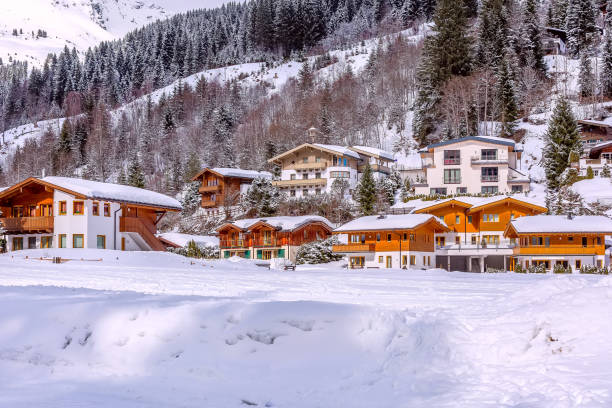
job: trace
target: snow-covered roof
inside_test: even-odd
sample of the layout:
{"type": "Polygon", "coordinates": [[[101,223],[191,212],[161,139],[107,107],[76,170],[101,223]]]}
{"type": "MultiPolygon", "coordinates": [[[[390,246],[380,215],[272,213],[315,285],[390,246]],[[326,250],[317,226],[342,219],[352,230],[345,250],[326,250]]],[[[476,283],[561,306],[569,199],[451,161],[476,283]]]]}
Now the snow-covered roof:
{"type": "Polygon", "coordinates": [[[334,151],[342,155],[352,157],[358,159],[360,158],[359,154],[355,152],[348,147],[336,145],[332,145],[315,143],[313,145],[318,147],[321,148],[329,150],[334,151]]]}
{"type": "Polygon", "coordinates": [[[607,141],[591,146],[588,151],[588,157],[594,159],[599,158],[603,149],[612,146],[612,140],[608,141],[607,141]]]}
{"type": "Polygon", "coordinates": [[[129,203],[180,210],[182,209],[181,204],[175,199],[160,193],[131,186],[100,182],[75,178],[51,176],[39,179],[44,182],[82,195],[92,199],[96,199],[129,203]]]}
{"type": "Polygon", "coordinates": [[[268,172],[264,171],[247,170],[236,168],[222,168],[216,167],[210,169],[226,177],[232,177],[247,178],[254,179],[259,177],[268,178],[272,178],[272,174],[268,172]]]}
{"type": "Polygon", "coordinates": [[[514,219],[510,224],[517,233],[599,233],[612,234],[612,219],[604,216],[577,216],[570,218],[563,215],[539,215],[535,216],[527,216],[514,219]]]}
{"type": "Polygon", "coordinates": [[[600,201],[612,204],[612,180],[604,177],[594,177],[596,178],[582,180],[575,183],[571,186],[571,189],[582,196],[586,202],[592,203],[590,202],[600,201]]]}
{"type": "Polygon", "coordinates": [[[267,217],[244,219],[233,221],[232,224],[243,230],[246,230],[259,222],[263,222],[276,228],[283,231],[292,231],[306,224],[313,222],[321,222],[327,225],[331,229],[333,229],[333,224],[324,217],[313,215],[309,215],[305,216],[285,216],[267,217]]]}
{"type": "Polygon", "coordinates": [[[365,146],[358,145],[356,146],[352,146],[352,148],[356,150],[360,153],[363,152],[374,156],[393,161],[395,159],[393,154],[384,150],[377,148],[365,146]]]}
{"type": "Polygon", "coordinates": [[[577,122],[581,124],[585,124],[593,126],[602,127],[610,127],[612,126],[608,123],[603,121],[593,120],[584,119],[580,120],[577,120],[577,122]]]}
{"type": "Polygon", "coordinates": [[[498,144],[512,147],[515,148],[515,143],[513,140],[505,138],[490,136],[469,136],[467,137],[453,139],[432,144],[427,146],[424,150],[426,151],[433,148],[443,146],[450,145],[467,141],[478,141],[488,143],[498,144]]]}
{"type": "Polygon", "coordinates": [[[175,232],[168,232],[159,234],[158,233],[158,237],[175,244],[180,247],[185,247],[188,243],[188,242],[193,240],[197,245],[201,247],[212,246],[219,246],[219,238],[214,236],[210,236],[194,235],[175,232]]]}
{"type": "Polygon", "coordinates": [[[530,197],[526,197],[521,194],[515,194],[513,195],[499,195],[488,197],[481,197],[463,196],[453,197],[437,200],[411,200],[405,203],[401,202],[392,206],[392,208],[403,209],[412,208],[412,212],[416,212],[422,210],[452,201],[459,202],[465,204],[467,208],[477,208],[482,206],[491,204],[510,198],[531,205],[545,208],[546,207],[544,202],[538,199],[530,197]]]}
{"type": "Polygon", "coordinates": [[[446,224],[431,214],[402,214],[400,215],[385,215],[384,217],[376,216],[366,216],[358,218],[343,225],[335,229],[334,232],[366,231],[371,230],[397,230],[412,229],[433,219],[446,228],[446,224]]]}

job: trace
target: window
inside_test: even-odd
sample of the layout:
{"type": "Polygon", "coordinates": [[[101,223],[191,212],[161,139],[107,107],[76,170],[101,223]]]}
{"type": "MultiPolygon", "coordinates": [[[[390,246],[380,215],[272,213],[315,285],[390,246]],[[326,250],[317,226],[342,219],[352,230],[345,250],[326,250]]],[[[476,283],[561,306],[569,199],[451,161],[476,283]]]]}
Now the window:
{"type": "Polygon", "coordinates": [[[415,242],[416,240],[416,235],[412,233],[411,235],[410,233],[410,241],[415,242]]]}
{"type": "Polygon", "coordinates": [[[461,237],[457,236],[455,238],[455,244],[458,245],[460,244],[460,238],[461,237]]]}
{"type": "Polygon", "coordinates": [[[106,249],[106,239],[105,235],[97,235],[97,249],[106,249]]]}
{"type": "Polygon", "coordinates": [[[481,193],[486,194],[494,194],[498,192],[498,187],[496,186],[482,186],[481,189],[481,193]]]}
{"type": "Polygon", "coordinates": [[[67,246],[67,238],[66,234],[60,234],[59,237],[59,248],[66,248],[67,246]]]}
{"type": "Polygon", "coordinates": [[[392,234],[388,233],[387,236],[387,241],[390,242],[391,240],[391,238],[392,234]]]}
{"type": "Polygon", "coordinates": [[[483,167],[481,170],[481,181],[484,182],[497,182],[498,180],[498,168],[496,167],[483,167]]]}
{"type": "Polygon", "coordinates": [[[568,236],[568,242],[573,242],[573,236],[568,236]]]}
{"type": "Polygon", "coordinates": [[[36,237],[28,237],[28,249],[36,249],[37,247],[37,241],[36,237]]]}
{"type": "Polygon", "coordinates": [[[472,217],[472,215],[468,215],[467,219],[468,223],[469,223],[471,224],[473,220],[472,217]]]}
{"type": "Polygon", "coordinates": [[[403,266],[407,265],[408,259],[407,255],[402,255],[402,265],[405,265],[403,266]]]}
{"type": "Polygon", "coordinates": [[[427,256],[427,265],[430,266],[431,266],[431,260],[430,256],[427,256]]]}
{"type": "Polygon", "coordinates": [[[52,236],[43,236],[41,239],[41,248],[52,248],[52,236]]]}
{"type": "Polygon", "coordinates": [[[60,201],[59,204],[59,215],[66,215],[67,211],[67,205],[66,201],[60,201]]]}
{"type": "Polygon", "coordinates": [[[290,180],[295,180],[296,178],[296,174],[291,174],[290,176],[290,180]]]}
{"type": "Polygon", "coordinates": [[[483,235],[482,240],[483,243],[489,244],[493,244],[498,245],[499,243],[499,236],[497,235],[483,235]]]}
{"type": "Polygon", "coordinates": [[[109,217],[110,217],[110,204],[108,203],[104,203],[104,216],[109,217]]]}
{"type": "Polygon", "coordinates": [[[348,166],[348,159],[346,158],[343,159],[343,164],[345,167],[348,166]]]}
{"type": "Polygon", "coordinates": [[[407,236],[408,234],[407,233],[403,233],[403,241],[406,241],[407,240],[407,236]]]}
{"type": "Polygon", "coordinates": [[[30,205],[27,209],[27,216],[30,217],[35,217],[36,215],[36,206],[34,205],[30,205]]]}
{"type": "Polygon", "coordinates": [[[99,214],[99,203],[97,202],[93,202],[92,205],[92,215],[94,216],[98,216],[99,214]]]}
{"type": "Polygon", "coordinates": [[[330,177],[333,178],[350,178],[350,173],[346,171],[333,171],[331,172],[330,173],[330,177]]]}
{"type": "Polygon", "coordinates": [[[444,153],[444,165],[459,165],[460,163],[460,151],[458,150],[445,150],[444,153]]]}
{"type": "Polygon", "coordinates": [[[438,217],[441,222],[444,222],[444,217],[445,216],[441,215],[439,216],[438,217]]]}
{"type": "Polygon", "coordinates": [[[302,194],[303,196],[307,196],[308,194],[308,189],[304,189],[302,192],[302,194]]]}
{"type": "Polygon", "coordinates": [[[444,183],[447,184],[457,184],[461,183],[461,174],[460,169],[444,169],[444,183]]]}
{"type": "Polygon", "coordinates": [[[497,160],[497,150],[495,149],[482,149],[481,152],[481,160],[497,160]]]}
{"type": "Polygon", "coordinates": [[[381,239],[381,237],[380,233],[377,233],[376,236],[376,241],[378,241],[378,243],[381,239]]]}
{"type": "Polygon", "coordinates": [[[457,194],[467,194],[467,187],[457,187],[457,194]]]}
{"type": "Polygon", "coordinates": [[[416,264],[415,255],[410,255],[410,265],[414,265],[416,264]]]}
{"type": "Polygon", "coordinates": [[[73,204],[73,214],[76,215],[83,215],[84,213],[84,202],[82,201],[74,201],[73,204]]]}
{"type": "Polygon", "coordinates": [[[41,216],[45,216],[45,217],[49,216],[53,216],[52,204],[43,204],[40,206],[41,210],[41,216]]]}
{"type": "Polygon", "coordinates": [[[483,214],[483,222],[499,222],[499,215],[497,214],[483,214]]]}
{"type": "Polygon", "coordinates": [[[350,261],[351,265],[352,268],[357,267],[364,267],[365,257],[350,257],[350,261]]]}
{"type": "Polygon", "coordinates": [[[303,163],[308,163],[308,157],[304,157],[303,159],[303,163]]]}
{"type": "Polygon", "coordinates": [[[587,237],[582,237],[582,247],[587,247],[587,237]]]}
{"type": "Polygon", "coordinates": [[[315,193],[316,195],[320,195],[321,193],[321,189],[317,188],[316,190],[315,188],[315,193]]]}
{"type": "Polygon", "coordinates": [[[315,174],[315,178],[318,179],[322,178],[321,177],[321,173],[320,172],[316,172],[315,174]]]}
{"type": "Polygon", "coordinates": [[[575,259],[575,269],[577,269],[577,270],[581,268],[581,260],[577,259],[576,261],[575,259]]]}
{"type": "Polygon", "coordinates": [[[351,235],[350,237],[350,241],[353,243],[359,243],[360,241],[360,236],[358,235],[351,235]]]}
{"type": "Polygon", "coordinates": [[[455,224],[460,224],[460,217],[461,216],[457,215],[455,217],[455,224]]]}
{"type": "Polygon", "coordinates": [[[477,244],[477,237],[476,235],[472,235],[471,238],[471,242],[473,245],[477,244]]]}
{"type": "Polygon", "coordinates": [[[383,263],[384,261],[384,257],[383,256],[379,256],[379,263],[383,263]]]}
{"type": "Polygon", "coordinates": [[[598,259],[597,262],[597,266],[598,268],[602,268],[603,267],[603,263],[601,259],[598,259]]]}
{"type": "Polygon", "coordinates": [[[602,244],[601,242],[601,238],[599,235],[596,239],[596,245],[600,245],[602,244]]]}
{"type": "Polygon", "coordinates": [[[84,244],[84,238],[83,234],[73,234],[73,248],[83,248],[84,244]]]}
{"type": "Polygon", "coordinates": [[[315,158],[315,162],[318,163],[322,162],[321,161],[321,157],[316,156],[318,157],[315,158]]]}
{"type": "Polygon", "coordinates": [[[430,195],[446,195],[447,193],[447,189],[445,188],[431,188],[430,191],[430,195]]]}
{"type": "Polygon", "coordinates": [[[296,195],[296,191],[294,190],[290,190],[290,195],[291,197],[295,197],[296,195]]]}
{"type": "Polygon", "coordinates": [[[12,208],[12,215],[13,217],[18,218],[23,217],[24,212],[23,211],[23,206],[16,206],[12,208]]]}
{"type": "Polygon", "coordinates": [[[523,186],[521,185],[512,185],[511,188],[511,192],[514,193],[522,193],[523,191],[523,186]]]}
{"type": "Polygon", "coordinates": [[[23,238],[21,237],[14,237],[13,240],[13,249],[14,251],[23,249],[23,238]]]}
{"type": "Polygon", "coordinates": [[[307,173],[304,173],[303,176],[304,181],[305,180],[309,178],[307,173]]]}

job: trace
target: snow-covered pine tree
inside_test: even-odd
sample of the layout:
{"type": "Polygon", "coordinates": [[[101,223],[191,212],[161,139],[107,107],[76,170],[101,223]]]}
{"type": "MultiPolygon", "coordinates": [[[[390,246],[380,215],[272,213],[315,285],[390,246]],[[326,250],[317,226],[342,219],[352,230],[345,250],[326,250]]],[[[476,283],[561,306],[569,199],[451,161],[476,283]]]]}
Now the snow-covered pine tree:
{"type": "Polygon", "coordinates": [[[145,188],[145,179],[137,155],[134,155],[132,158],[128,169],[127,182],[128,185],[141,188],[145,188]]]}
{"type": "Polygon", "coordinates": [[[595,78],[593,72],[591,61],[591,56],[589,52],[584,48],[580,56],[580,63],[579,82],[580,96],[583,98],[588,98],[594,96],[595,84],[595,78]]]}
{"type": "Polygon", "coordinates": [[[391,207],[395,203],[395,196],[396,186],[395,182],[388,177],[385,177],[377,183],[377,187],[378,193],[385,202],[391,207]]]}
{"type": "Polygon", "coordinates": [[[588,166],[586,172],[586,178],[589,179],[593,179],[594,177],[594,172],[592,167],[590,166],[588,166]]]}
{"type": "Polygon", "coordinates": [[[568,99],[561,97],[555,106],[545,137],[545,146],[543,150],[543,165],[545,170],[548,188],[553,191],[559,187],[560,175],[570,166],[570,155],[582,154],[582,142],[579,135],[578,126],[573,114],[568,99]]]}
{"type": "Polygon", "coordinates": [[[518,114],[515,93],[514,84],[506,58],[503,58],[500,63],[497,85],[497,99],[499,104],[500,122],[501,122],[500,137],[511,138],[516,129],[516,122],[518,114]]]}
{"type": "Polygon", "coordinates": [[[544,62],[544,54],[542,46],[541,24],[539,19],[538,8],[538,0],[526,0],[524,4],[524,20],[523,25],[526,36],[526,46],[528,53],[528,65],[540,73],[545,74],[546,72],[546,66],[544,62]]]}
{"type": "Polygon", "coordinates": [[[244,209],[249,215],[265,217],[275,215],[281,200],[281,195],[278,189],[274,187],[269,179],[261,177],[254,179],[243,199],[243,205],[244,209]]]}
{"type": "Polygon", "coordinates": [[[359,205],[360,213],[365,216],[374,214],[376,198],[376,184],[372,172],[371,166],[366,162],[361,178],[357,187],[356,200],[359,205]]]}
{"type": "Polygon", "coordinates": [[[600,177],[605,178],[611,178],[611,172],[610,168],[607,163],[605,163],[600,173],[600,177]]]}
{"type": "Polygon", "coordinates": [[[581,55],[583,51],[591,47],[597,36],[598,30],[596,24],[596,13],[592,0],[569,0],[568,2],[565,28],[567,35],[567,48],[570,55],[575,57],[581,55]]]}
{"type": "Polygon", "coordinates": [[[298,88],[303,96],[309,94],[313,89],[314,75],[309,64],[307,60],[302,63],[301,69],[298,72],[298,88]]]}
{"type": "MultiPolygon", "coordinates": [[[[608,25],[608,27],[605,38],[605,41],[602,53],[600,83],[601,91],[604,97],[608,98],[612,98],[612,29],[612,25],[608,25]]],[[[612,0],[607,3],[611,6],[610,7],[608,15],[612,16],[612,0]]]]}
{"type": "Polygon", "coordinates": [[[185,215],[191,215],[200,207],[201,197],[199,192],[200,182],[190,182],[185,184],[182,190],[181,197],[182,195],[181,203],[183,208],[181,212],[185,215]]]}

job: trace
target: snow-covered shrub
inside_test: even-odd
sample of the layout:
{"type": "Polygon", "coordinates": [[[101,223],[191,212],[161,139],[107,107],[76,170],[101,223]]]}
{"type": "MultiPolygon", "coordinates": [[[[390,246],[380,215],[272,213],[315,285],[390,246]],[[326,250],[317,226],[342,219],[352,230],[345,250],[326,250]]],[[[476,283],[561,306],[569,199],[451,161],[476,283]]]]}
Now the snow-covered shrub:
{"type": "Polygon", "coordinates": [[[520,263],[516,264],[514,271],[516,273],[527,273],[527,270],[522,267],[520,263]]]}
{"type": "Polygon", "coordinates": [[[571,268],[569,267],[565,267],[561,264],[560,263],[556,263],[554,266],[553,271],[554,274],[565,274],[572,273],[571,268]]]}
{"type": "Polygon", "coordinates": [[[528,269],[528,273],[539,273],[543,274],[546,273],[546,269],[545,264],[542,263],[538,265],[530,265],[528,269]]]}
{"type": "Polygon", "coordinates": [[[321,240],[303,244],[298,248],[296,256],[296,264],[315,264],[326,263],[338,260],[342,258],[342,255],[333,253],[331,246],[341,244],[336,236],[333,236],[325,240],[321,240]]]}
{"type": "Polygon", "coordinates": [[[214,259],[219,258],[219,246],[198,246],[194,240],[190,240],[185,247],[173,249],[170,249],[169,251],[180,255],[192,258],[203,259],[214,259]]]}
{"type": "Polygon", "coordinates": [[[606,267],[605,266],[600,268],[600,267],[593,265],[583,265],[580,269],[580,273],[583,274],[600,274],[607,275],[610,273],[610,269],[606,267]]]}

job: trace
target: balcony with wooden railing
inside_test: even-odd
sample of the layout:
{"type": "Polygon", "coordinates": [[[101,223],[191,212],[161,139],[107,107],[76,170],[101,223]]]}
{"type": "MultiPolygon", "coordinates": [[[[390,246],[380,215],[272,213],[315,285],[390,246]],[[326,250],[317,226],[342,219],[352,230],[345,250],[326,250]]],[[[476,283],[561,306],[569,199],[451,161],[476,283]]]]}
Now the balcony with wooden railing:
{"type": "Polygon", "coordinates": [[[605,249],[604,245],[558,245],[552,244],[548,246],[544,245],[518,246],[514,248],[514,255],[588,255],[605,255],[605,249]]]}
{"type": "Polygon", "coordinates": [[[120,232],[138,233],[151,249],[157,251],[165,251],[166,249],[160,240],[155,236],[156,230],[155,225],[145,219],[137,217],[130,217],[120,216],[120,232]]]}
{"type": "Polygon", "coordinates": [[[249,244],[248,240],[242,239],[221,239],[220,242],[220,249],[239,248],[248,248],[249,244]]]}
{"type": "Polygon", "coordinates": [[[308,179],[281,180],[273,181],[272,184],[278,187],[287,187],[308,186],[325,186],[327,183],[327,179],[319,178],[310,178],[308,179]]]}
{"type": "Polygon", "coordinates": [[[221,185],[204,185],[199,187],[199,192],[202,193],[208,193],[220,191],[221,187],[221,185]]]}
{"type": "Polygon", "coordinates": [[[54,216],[42,216],[40,217],[24,217],[0,218],[0,226],[4,228],[9,234],[44,232],[48,233],[53,232],[54,224],[54,216]]]}
{"type": "MultiPolygon", "coordinates": [[[[391,171],[389,167],[383,165],[377,164],[370,164],[371,170],[374,172],[378,172],[386,174],[390,174],[391,171]]],[[[358,166],[358,170],[359,172],[363,172],[365,168],[365,164],[363,165],[358,166]]]]}
{"type": "Polygon", "coordinates": [[[288,169],[301,170],[322,170],[326,169],[329,164],[327,161],[320,161],[318,162],[314,161],[310,161],[308,162],[299,162],[291,165],[287,167],[288,169]]]}
{"type": "Polygon", "coordinates": [[[345,253],[368,252],[374,252],[375,248],[375,244],[369,244],[351,243],[349,244],[333,245],[332,248],[333,252],[345,253]]]}
{"type": "Polygon", "coordinates": [[[253,247],[273,247],[282,245],[281,240],[274,237],[270,238],[257,238],[253,239],[253,247]]]}
{"type": "Polygon", "coordinates": [[[214,207],[218,205],[217,204],[216,200],[208,200],[202,199],[201,203],[201,207],[206,208],[214,207]]]}

